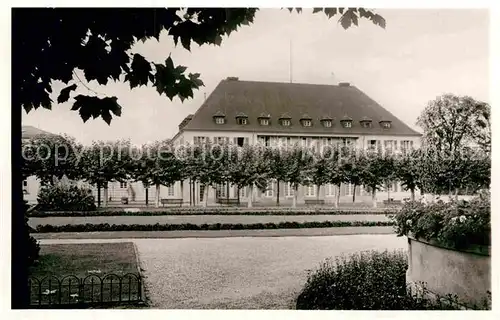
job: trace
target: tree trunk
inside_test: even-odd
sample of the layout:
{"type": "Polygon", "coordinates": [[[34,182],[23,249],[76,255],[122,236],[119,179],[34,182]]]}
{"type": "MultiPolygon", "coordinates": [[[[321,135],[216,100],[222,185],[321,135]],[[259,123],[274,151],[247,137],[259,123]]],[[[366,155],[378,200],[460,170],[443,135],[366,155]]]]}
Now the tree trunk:
{"type": "Polygon", "coordinates": [[[193,203],[194,207],[196,204],[196,181],[193,181],[192,187],[193,203]]]}
{"type": "Polygon", "coordinates": [[[340,196],[340,190],[341,184],[339,184],[336,186],[337,191],[335,205],[336,208],[339,208],[340,196]]]}
{"type": "Polygon", "coordinates": [[[184,198],[183,190],[184,192],[184,184],[182,179],[180,182],[180,187],[182,202],[184,198]]]}
{"type": "Polygon", "coordinates": [[[411,193],[411,201],[415,201],[415,189],[413,188],[410,189],[411,193]]]}
{"type": "Polygon", "coordinates": [[[230,186],[229,182],[226,182],[227,185],[226,190],[226,199],[228,200],[227,202],[229,207],[229,200],[230,186]]]}
{"type": "Polygon", "coordinates": [[[192,189],[191,187],[192,181],[190,177],[189,184],[189,196],[190,206],[192,206],[193,205],[192,200],[192,189]]]}
{"type": "Polygon", "coordinates": [[[240,187],[238,184],[237,189],[237,205],[239,208],[240,204],[240,187]]]}
{"type": "Polygon", "coordinates": [[[298,186],[296,183],[294,186],[294,194],[292,206],[294,208],[296,208],[297,203],[298,191],[298,186]]]}
{"type": "Polygon", "coordinates": [[[376,192],[376,188],[372,188],[372,200],[373,208],[377,208],[376,192]]]}
{"type": "Polygon", "coordinates": [[[319,205],[320,195],[320,187],[322,186],[318,185],[317,184],[316,196],[317,202],[319,205]]]}
{"type": "Polygon", "coordinates": [[[145,187],[145,194],[146,199],[145,201],[147,207],[149,203],[149,191],[148,193],[149,187],[145,187]]]}
{"type": "Polygon", "coordinates": [[[103,207],[105,208],[107,207],[108,201],[108,191],[107,182],[104,187],[103,194],[104,192],[103,207]]]}
{"type": "Polygon", "coordinates": [[[457,188],[455,188],[455,193],[454,197],[455,195],[455,200],[458,201],[458,193],[459,189],[457,188]]]}
{"type": "Polygon", "coordinates": [[[277,180],[277,196],[276,201],[278,208],[280,205],[280,182],[281,181],[277,180]]]}
{"type": "Polygon", "coordinates": [[[205,200],[204,203],[204,207],[207,207],[208,205],[208,195],[209,187],[210,186],[206,185],[204,187],[205,200]]]}
{"type": "Polygon", "coordinates": [[[156,184],[155,197],[155,207],[158,208],[160,203],[160,184],[156,184]]]}
{"type": "Polygon", "coordinates": [[[356,185],[354,185],[353,190],[353,201],[351,202],[355,203],[355,199],[356,185]]]}
{"type": "Polygon", "coordinates": [[[100,183],[98,183],[96,184],[97,188],[97,198],[98,206],[100,209],[101,205],[101,188],[100,183]]]}
{"type": "Polygon", "coordinates": [[[386,185],[388,196],[388,202],[390,202],[390,191],[389,184],[386,185]]]}
{"type": "Polygon", "coordinates": [[[249,187],[249,194],[247,198],[248,198],[247,208],[248,206],[248,208],[252,208],[253,192],[253,185],[252,183],[249,187]]]}

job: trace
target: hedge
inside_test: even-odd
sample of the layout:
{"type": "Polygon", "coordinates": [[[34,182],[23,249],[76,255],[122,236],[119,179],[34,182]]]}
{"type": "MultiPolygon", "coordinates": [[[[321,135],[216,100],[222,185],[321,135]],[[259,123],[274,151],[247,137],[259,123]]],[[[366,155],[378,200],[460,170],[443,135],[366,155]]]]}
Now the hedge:
{"type": "Polygon", "coordinates": [[[368,210],[364,211],[359,209],[355,210],[333,210],[330,208],[323,210],[309,210],[305,209],[291,210],[283,209],[283,208],[259,210],[239,210],[234,208],[222,209],[181,209],[154,211],[141,211],[137,212],[117,211],[92,211],[88,212],[82,211],[57,211],[52,212],[48,211],[37,211],[30,214],[31,217],[74,217],[97,216],[153,216],[176,215],[353,215],[374,214],[374,215],[395,214],[394,210],[381,209],[377,210],[368,210]]]}
{"type": "Polygon", "coordinates": [[[111,225],[107,223],[101,224],[70,224],[58,226],[50,225],[39,225],[34,229],[34,233],[47,233],[70,232],[95,232],[118,231],[169,231],[192,230],[245,230],[268,229],[290,229],[313,228],[348,227],[369,226],[392,226],[394,222],[388,221],[325,221],[323,222],[291,222],[269,223],[241,224],[203,224],[199,225],[187,223],[188,224],[127,224],[111,225]]]}

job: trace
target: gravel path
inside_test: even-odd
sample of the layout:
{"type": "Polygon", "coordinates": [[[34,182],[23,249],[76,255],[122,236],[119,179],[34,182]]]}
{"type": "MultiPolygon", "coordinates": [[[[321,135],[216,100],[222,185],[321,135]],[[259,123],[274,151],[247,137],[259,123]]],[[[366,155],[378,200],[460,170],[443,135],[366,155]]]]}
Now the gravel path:
{"type": "Polygon", "coordinates": [[[225,215],[206,215],[164,216],[113,216],[75,217],[53,217],[39,218],[33,217],[29,219],[30,226],[35,227],[42,224],[58,225],[75,224],[88,224],[86,223],[97,224],[105,223],[112,224],[179,224],[187,223],[196,224],[205,224],[226,223],[235,224],[239,223],[243,224],[262,223],[297,222],[348,221],[390,221],[385,215],[377,214],[357,214],[353,215],[298,215],[294,216],[282,215],[256,216],[244,215],[233,216],[225,215]]]}
{"type": "Polygon", "coordinates": [[[392,235],[350,235],[348,236],[296,237],[214,238],[158,239],[88,240],[42,240],[42,243],[79,242],[97,242],[132,241],[136,243],[146,279],[147,291],[153,308],[185,309],[293,309],[295,299],[306,279],[308,269],[314,269],[325,259],[343,254],[348,254],[363,250],[407,249],[407,244],[405,238],[392,235]]]}

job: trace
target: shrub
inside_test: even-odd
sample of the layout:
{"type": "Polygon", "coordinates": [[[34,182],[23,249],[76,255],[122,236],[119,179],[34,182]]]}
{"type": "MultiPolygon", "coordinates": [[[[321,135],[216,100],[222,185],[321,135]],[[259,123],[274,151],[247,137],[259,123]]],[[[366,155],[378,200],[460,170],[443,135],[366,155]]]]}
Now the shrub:
{"type": "Polygon", "coordinates": [[[30,233],[32,229],[28,224],[28,215],[27,217],[28,206],[27,201],[24,201],[24,206],[25,222],[23,232],[24,235],[23,238],[25,242],[24,244],[15,244],[20,248],[24,248],[26,262],[26,266],[29,267],[33,265],[35,261],[37,261],[39,257],[40,247],[36,239],[31,236],[30,233]]]}
{"type": "Polygon", "coordinates": [[[471,244],[480,245],[491,245],[491,239],[490,200],[488,195],[482,195],[470,201],[452,201],[448,204],[441,201],[434,203],[426,204],[414,201],[405,204],[399,213],[392,216],[395,223],[396,232],[399,236],[408,235],[427,240],[433,239],[447,245],[459,248],[467,246],[471,244]]]}
{"type": "Polygon", "coordinates": [[[91,211],[96,210],[95,201],[90,189],[76,186],[77,185],[57,185],[55,186],[50,186],[42,187],[38,195],[38,210],[43,211],[62,211],[66,210],[71,211],[91,211]]]}
{"type": "Polygon", "coordinates": [[[326,260],[315,273],[310,273],[305,286],[298,297],[296,305],[297,309],[346,310],[371,309],[399,309],[398,301],[406,294],[406,284],[405,275],[407,267],[407,257],[403,251],[387,252],[380,252],[372,251],[356,253],[348,257],[343,256],[335,259],[335,263],[331,260],[326,260]]]}
{"type": "MultiPolygon", "coordinates": [[[[422,291],[411,293],[406,283],[407,257],[405,252],[401,250],[392,252],[386,251],[382,252],[372,251],[358,252],[347,257],[343,256],[322,263],[318,269],[309,273],[306,283],[296,301],[296,309],[315,310],[452,310],[463,309],[464,304],[460,304],[456,296],[449,295],[431,298],[425,288],[425,284],[420,284],[422,291]]],[[[473,309],[489,309],[489,302],[485,300],[484,304],[469,306],[473,309]]]]}
{"type": "Polygon", "coordinates": [[[197,225],[188,223],[184,224],[121,224],[117,225],[101,224],[84,224],[50,225],[38,225],[34,232],[40,233],[63,232],[94,232],[117,231],[162,231],[185,230],[236,230],[251,229],[255,230],[264,229],[287,229],[310,228],[325,228],[336,227],[359,226],[392,226],[394,222],[388,221],[325,221],[323,222],[291,222],[243,224],[221,224],[221,223],[197,225]]]}
{"type": "Polygon", "coordinates": [[[343,211],[330,208],[324,209],[297,209],[281,208],[273,209],[269,208],[261,209],[254,209],[250,210],[241,208],[175,208],[169,209],[165,208],[164,210],[154,211],[147,211],[131,212],[115,210],[99,211],[45,211],[41,210],[32,212],[30,216],[35,217],[51,217],[64,216],[68,217],[89,216],[152,216],[175,215],[257,215],[261,216],[268,215],[282,215],[286,216],[301,215],[364,215],[368,214],[373,215],[385,215],[390,214],[391,210],[365,211],[359,210],[343,211]]]}

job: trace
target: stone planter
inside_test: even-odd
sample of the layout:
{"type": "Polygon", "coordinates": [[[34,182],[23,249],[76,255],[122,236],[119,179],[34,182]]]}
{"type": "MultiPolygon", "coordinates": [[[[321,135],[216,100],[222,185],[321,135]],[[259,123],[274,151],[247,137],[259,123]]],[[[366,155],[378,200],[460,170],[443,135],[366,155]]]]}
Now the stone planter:
{"type": "Polygon", "coordinates": [[[488,301],[488,291],[491,292],[491,248],[488,246],[471,246],[460,250],[444,246],[435,241],[428,241],[408,236],[408,267],[406,279],[408,284],[415,290],[421,289],[420,283],[425,283],[426,288],[429,292],[427,294],[433,297],[440,296],[445,296],[449,294],[456,295],[460,303],[467,307],[478,305],[484,305],[484,301],[488,301]]]}

